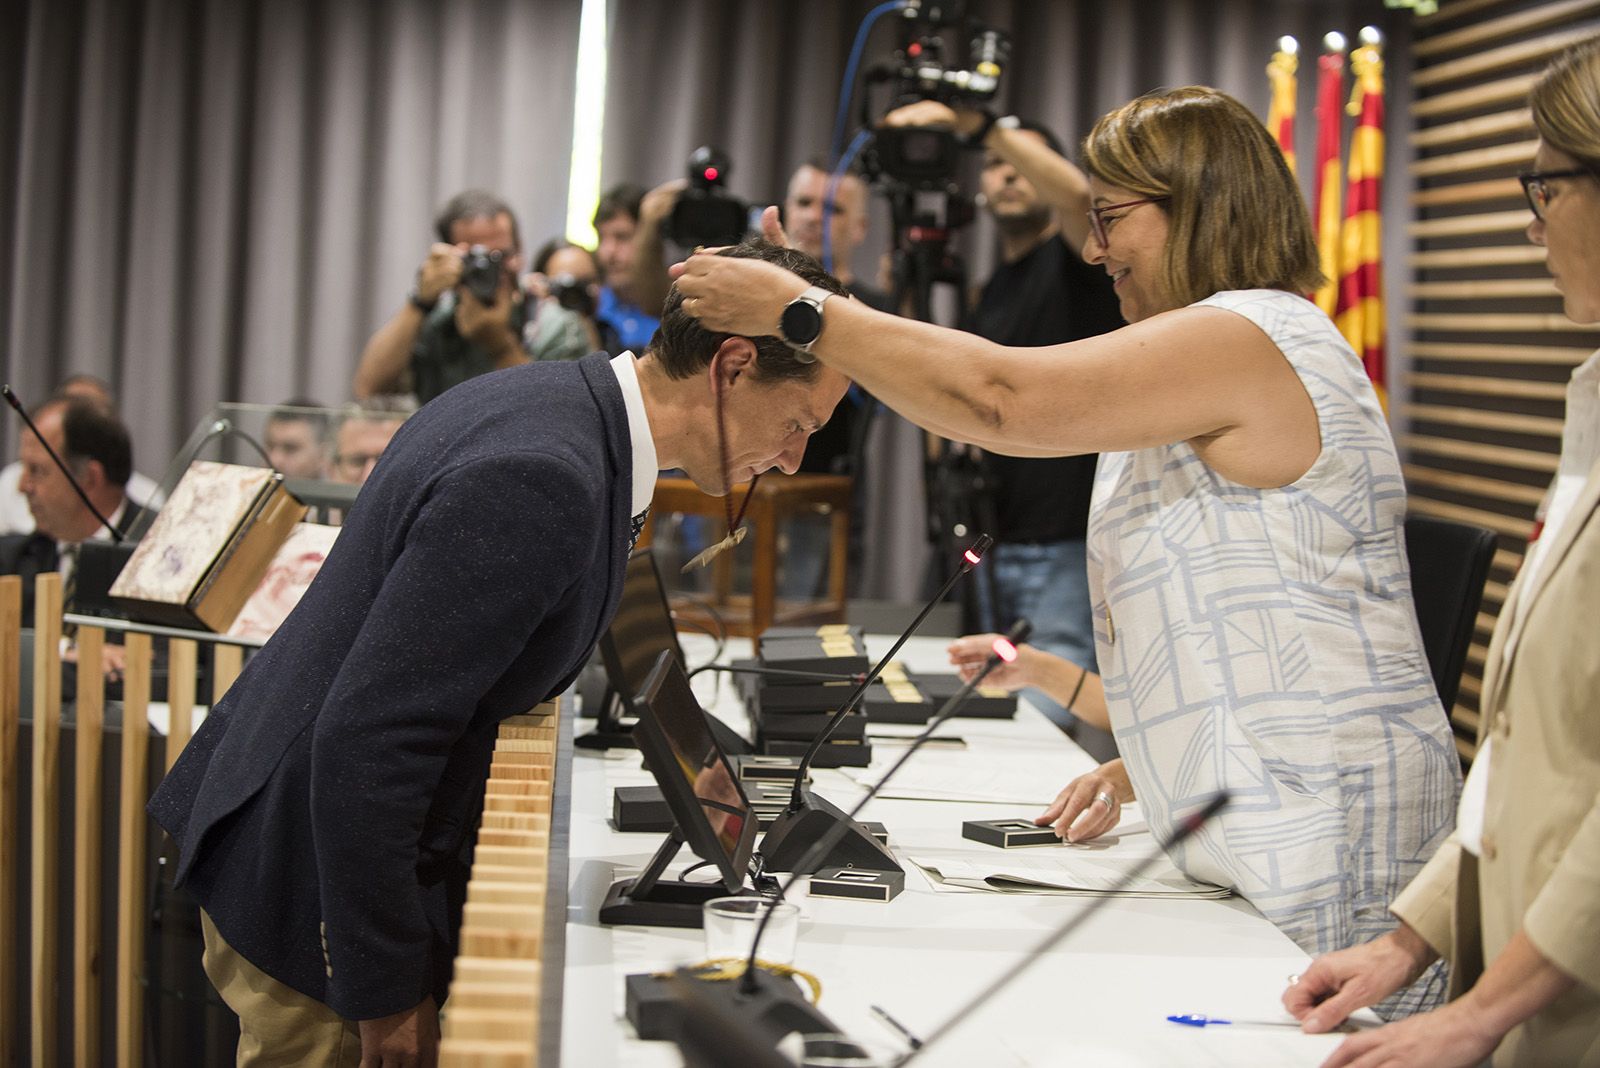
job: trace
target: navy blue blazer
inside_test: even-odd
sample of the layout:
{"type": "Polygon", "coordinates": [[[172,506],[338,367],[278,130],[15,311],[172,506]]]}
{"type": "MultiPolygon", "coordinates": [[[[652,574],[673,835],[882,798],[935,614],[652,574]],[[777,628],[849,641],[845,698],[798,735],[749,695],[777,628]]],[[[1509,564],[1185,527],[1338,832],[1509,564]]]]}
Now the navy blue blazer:
{"type": "Polygon", "coordinates": [[[231,946],[262,971],[353,1020],[378,1018],[412,1007],[429,994],[442,1001],[448,984],[474,837],[498,723],[567,688],[617,608],[629,546],[632,461],[626,410],[619,385],[603,354],[575,362],[530,364],[479,377],[446,392],[404,423],[363,488],[330,555],[302,601],[214,709],[154,796],[148,810],[179,844],[178,879],[186,883],[231,946]]]}

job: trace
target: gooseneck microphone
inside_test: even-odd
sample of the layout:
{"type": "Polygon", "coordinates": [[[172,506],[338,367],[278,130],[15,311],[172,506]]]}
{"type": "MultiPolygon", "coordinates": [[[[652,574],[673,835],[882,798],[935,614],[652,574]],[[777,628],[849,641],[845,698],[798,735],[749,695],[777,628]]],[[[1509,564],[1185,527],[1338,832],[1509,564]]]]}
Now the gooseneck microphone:
{"type": "MultiPolygon", "coordinates": [[[[960,707],[993,669],[1003,662],[1014,662],[1017,657],[1017,646],[1027,640],[1032,628],[1031,622],[1024,619],[1016,622],[1007,634],[995,639],[990,655],[970,680],[946,701],[908,748],[866,792],[848,814],[828,827],[803,855],[773,900],[773,906],[781,903],[796,882],[819,867],[829,850],[855,825],[856,818],[905,764],[960,707]]],[[[759,944],[776,907],[767,910],[757,927],[740,985],[741,993],[754,995],[760,982],[756,963],[759,944]]]]}
{"type": "MultiPolygon", "coordinates": [[[[813,793],[807,783],[809,770],[828,737],[864,698],[867,690],[956,582],[978,565],[994,541],[988,534],[982,534],[963,552],[960,565],[871,670],[813,740],[800,762],[790,803],[766,831],[760,850],[768,871],[809,872],[795,865],[829,828],[847,817],[836,807],[813,793]]],[[[842,831],[829,837],[841,855],[829,858],[823,853],[816,858],[817,865],[826,860],[873,870],[900,870],[897,862],[864,828],[856,827],[853,835],[842,831]]]]}
{"type": "Polygon", "coordinates": [[[823,682],[851,682],[860,683],[866,676],[862,673],[833,673],[781,668],[770,668],[751,665],[726,665],[713,662],[699,666],[688,673],[690,678],[704,671],[712,671],[730,674],[743,674],[763,677],[799,679],[823,682]]]}
{"type": "Polygon", "coordinates": [[[124,540],[124,535],[94,504],[70,469],[52,447],[39,430],[20,400],[9,385],[0,386],[0,393],[21,418],[65,477],[84,505],[109,531],[114,542],[121,544],[124,540]]]}
{"type": "Polygon", "coordinates": [[[1200,808],[1183,819],[1169,837],[1129,870],[1108,890],[1099,896],[1086,908],[1074,914],[1032,949],[1018,965],[991,982],[929,1034],[895,1064],[899,1068],[918,1058],[940,1039],[960,1025],[1043,956],[1072,934],[1112,897],[1139,878],[1157,861],[1205,824],[1230,802],[1229,790],[1224,789],[1215,794],[1200,808]]]}

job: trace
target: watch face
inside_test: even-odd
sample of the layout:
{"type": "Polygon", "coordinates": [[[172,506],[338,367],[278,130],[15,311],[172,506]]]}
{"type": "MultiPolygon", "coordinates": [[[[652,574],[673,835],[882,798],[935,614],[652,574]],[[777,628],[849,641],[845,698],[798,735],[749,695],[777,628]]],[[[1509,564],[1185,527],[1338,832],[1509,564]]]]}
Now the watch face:
{"type": "Polygon", "coordinates": [[[815,341],[820,333],[822,320],[820,310],[805,300],[797,300],[787,305],[781,316],[780,327],[784,340],[792,345],[808,345],[815,341]]]}

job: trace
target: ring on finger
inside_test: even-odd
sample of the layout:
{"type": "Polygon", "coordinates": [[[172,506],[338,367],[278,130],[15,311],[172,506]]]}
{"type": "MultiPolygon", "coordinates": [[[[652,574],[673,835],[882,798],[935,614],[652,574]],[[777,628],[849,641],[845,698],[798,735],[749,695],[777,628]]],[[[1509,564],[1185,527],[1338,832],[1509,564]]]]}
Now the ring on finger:
{"type": "Polygon", "coordinates": [[[1098,801],[1104,805],[1109,813],[1114,807],[1115,800],[1112,794],[1106,791],[1102,791],[1097,793],[1094,800],[1098,801]]]}

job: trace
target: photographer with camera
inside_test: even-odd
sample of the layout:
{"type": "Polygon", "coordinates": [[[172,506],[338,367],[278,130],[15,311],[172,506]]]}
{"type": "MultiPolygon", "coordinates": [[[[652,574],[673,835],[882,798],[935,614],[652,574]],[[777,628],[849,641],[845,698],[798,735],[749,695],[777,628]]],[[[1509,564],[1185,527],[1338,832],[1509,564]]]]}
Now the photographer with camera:
{"type": "Polygon", "coordinates": [[[532,273],[526,279],[526,287],[534,303],[524,333],[524,347],[534,361],[572,360],[596,350],[619,355],[624,349],[611,323],[596,318],[600,291],[598,263],[591,251],[558,236],[545,243],[536,254],[532,273]]]}
{"type": "Polygon", "coordinates": [[[528,361],[521,340],[528,305],[518,276],[522,261],[517,224],[509,205],[496,196],[483,190],[468,190],[453,197],[441,210],[435,222],[437,240],[418,269],[416,281],[404,305],[368,340],[353,378],[353,394],[359,399],[410,391],[424,404],[454,385],[478,375],[528,361]]]}

